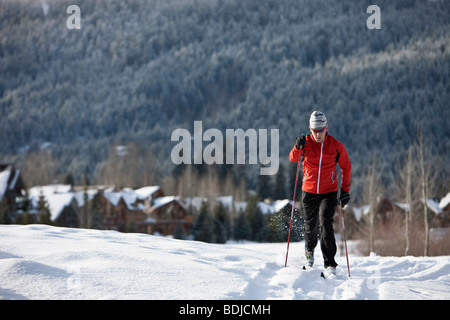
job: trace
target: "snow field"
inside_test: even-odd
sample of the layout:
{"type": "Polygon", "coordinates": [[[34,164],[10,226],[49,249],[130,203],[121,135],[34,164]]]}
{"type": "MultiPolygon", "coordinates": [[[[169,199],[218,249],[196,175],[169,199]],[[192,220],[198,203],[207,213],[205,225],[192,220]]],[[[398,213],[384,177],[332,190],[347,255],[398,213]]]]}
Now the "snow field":
{"type": "Polygon", "coordinates": [[[316,249],[316,267],[312,270],[303,270],[303,243],[292,243],[289,252],[288,267],[284,267],[286,243],[231,243],[223,245],[173,239],[142,234],[128,234],[111,231],[60,228],[43,225],[16,226],[12,225],[0,225],[0,299],[182,299],[197,300],[220,299],[248,299],[252,300],[275,299],[437,299],[450,299],[450,257],[381,257],[377,256],[361,257],[354,254],[350,255],[351,278],[348,278],[345,256],[337,256],[338,270],[336,278],[324,280],[320,276],[322,266],[320,248],[316,249]]]}

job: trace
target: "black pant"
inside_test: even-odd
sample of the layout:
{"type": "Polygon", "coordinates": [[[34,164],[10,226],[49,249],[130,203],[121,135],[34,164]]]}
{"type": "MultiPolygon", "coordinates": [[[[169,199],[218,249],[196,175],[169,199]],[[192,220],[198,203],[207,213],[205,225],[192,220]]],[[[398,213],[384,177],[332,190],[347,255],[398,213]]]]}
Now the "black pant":
{"type": "Polygon", "coordinates": [[[337,250],[333,226],[333,219],[337,202],[337,192],[333,192],[325,194],[314,194],[303,191],[303,201],[305,216],[305,231],[304,235],[305,241],[305,249],[312,251],[316,247],[318,238],[317,235],[319,229],[320,235],[320,239],[321,249],[324,260],[324,267],[331,266],[336,267],[337,265],[334,258],[337,250]]]}

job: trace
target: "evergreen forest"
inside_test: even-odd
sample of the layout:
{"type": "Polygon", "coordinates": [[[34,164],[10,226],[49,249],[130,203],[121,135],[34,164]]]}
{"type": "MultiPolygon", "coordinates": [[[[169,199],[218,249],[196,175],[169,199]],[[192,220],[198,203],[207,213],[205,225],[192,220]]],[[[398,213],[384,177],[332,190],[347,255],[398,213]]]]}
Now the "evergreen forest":
{"type": "Polygon", "coordinates": [[[299,133],[309,134],[308,121],[312,110],[322,110],[328,118],[330,134],[345,144],[352,164],[352,201],[363,201],[363,189],[372,165],[376,165],[376,176],[386,193],[393,193],[399,184],[401,167],[408,160],[408,150],[423,141],[425,162],[434,168],[432,196],[441,198],[449,191],[450,153],[450,1],[386,0],[314,0],[46,0],[1,0],[0,6],[0,161],[13,164],[20,169],[27,185],[61,182],[69,176],[79,185],[89,176],[90,183],[135,187],[162,183],[171,194],[201,195],[199,184],[182,189],[180,179],[186,175],[200,177],[206,173],[218,181],[217,193],[223,193],[229,177],[232,190],[254,189],[268,197],[281,198],[291,196],[296,166],[288,161],[288,155],[299,133]],[[170,157],[172,148],[171,133],[178,128],[185,128],[192,133],[194,121],[202,121],[203,129],[278,129],[280,168],[276,176],[259,176],[259,165],[192,165],[174,165],[170,157]],[[371,14],[365,11],[373,3],[380,8],[381,29],[369,29],[366,24],[371,14]],[[66,26],[71,14],[66,8],[74,4],[80,8],[81,29],[71,29],[66,26]]]}

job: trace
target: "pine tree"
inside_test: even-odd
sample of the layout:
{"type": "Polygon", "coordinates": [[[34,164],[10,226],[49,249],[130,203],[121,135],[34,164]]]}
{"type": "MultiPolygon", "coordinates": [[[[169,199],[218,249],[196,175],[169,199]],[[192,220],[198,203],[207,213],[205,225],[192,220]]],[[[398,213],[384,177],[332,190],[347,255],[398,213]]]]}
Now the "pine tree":
{"type": "Polygon", "coordinates": [[[249,239],[256,241],[263,241],[265,237],[266,231],[266,227],[263,215],[261,211],[258,207],[258,196],[250,196],[245,212],[249,223],[250,230],[249,239]]]}
{"type": "Polygon", "coordinates": [[[29,193],[27,189],[25,189],[25,196],[23,209],[24,213],[23,214],[23,218],[22,222],[24,225],[33,223],[33,218],[30,214],[31,201],[29,198],[29,193]]]}
{"type": "Polygon", "coordinates": [[[228,233],[230,226],[229,219],[227,213],[227,211],[221,202],[219,201],[215,207],[214,210],[214,234],[216,239],[215,240],[216,243],[225,243],[228,238],[228,233]]]}
{"type": "Polygon", "coordinates": [[[39,196],[38,205],[39,218],[39,222],[37,223],[43,224],[52,225],[51,215],[50,211],[49,206],[42,192],[41,192],[39,196]]]}
{"type": "Polygon", "coordinates": [[[181,223],[177,223],[174,228],[172,233],[172,237],[175,239],[184,239],[186,238],[186,234],[185,234],[182,226],[181,223]]]}
{"type": "Polygon", "coordinates": [[[250,229],[249,222],[245,213],[246,212],[241,210],[238,214],[237,218],[235,219],[233,231],[233,237],[235,240],[239,240],[250,239],[250,229]]]}
{"type": "Polygon", "coordinates": [[[209,242],[213,242],[213,227],[211,219],[208,213],[209,206],[208,201],[203,201],[200,210],[199,215],[194,225],[193,230],[193,234],[194,238],[198,241],[209,242]]]}
{"type": "Polygon", "coordinates": [[[284,167],[281,163],[279,166],[279,170],[276,176],[275,177],[275,182],[273,194],[274,199],[277,200],[285,199],[286,197],[286,180],[285,176],[284,167]]]}
{"type": "Polygon", "coordinates": [[[282,213],[278,212],[278,213],[271,215],[266,215],[265,217],[267,228],[266,240],[269,242],[282,242],[287,240],[288,236],[288,232],[289,224],[286,228],[286,223],[287,217],[282,213]]]}
{"type": "Polygon", "coordinates": [[[102,207],[100,201],[100,197],[99,193],[97,193],[90,202],[90,206],[88,218],[89,223],[89,227],[95,229],[102,229],[102,207]]]}

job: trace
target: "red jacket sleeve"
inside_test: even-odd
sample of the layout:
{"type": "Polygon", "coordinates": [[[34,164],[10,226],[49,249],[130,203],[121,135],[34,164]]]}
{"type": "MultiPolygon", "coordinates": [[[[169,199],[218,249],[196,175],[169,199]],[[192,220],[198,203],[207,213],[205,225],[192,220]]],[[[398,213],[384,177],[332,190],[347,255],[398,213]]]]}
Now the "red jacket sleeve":
{"type": "Polygon", "coordinates": [[[351,163],[349,159],[348,154],[343,144],[341,144],[339,162],[339,166],[341,170],[342,174],[342,182],[341,187],[344,191],[348,192],[350,191],[351,175],[351,163]]]}
{"type": "Polygon", "coordinates": [[[295,145],[294,146],[291,151],[289,155],[289,160],[294,163],[299,161],[300,158],[303,153],[303,149],[297,149],[295,145]]]}

